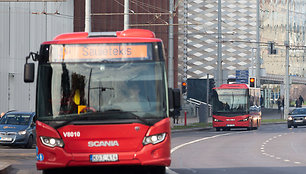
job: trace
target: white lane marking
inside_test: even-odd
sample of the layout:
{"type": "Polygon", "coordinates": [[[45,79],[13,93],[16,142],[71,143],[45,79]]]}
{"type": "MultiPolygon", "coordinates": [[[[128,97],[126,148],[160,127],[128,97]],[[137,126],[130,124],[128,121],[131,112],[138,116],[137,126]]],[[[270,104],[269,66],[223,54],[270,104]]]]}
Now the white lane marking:
{"type": "Polygon", "coordinates": [[[182,144],[175,147],[171,149],[171,153],[172,153],[181,148],[188,145],[196,143],[202,141],[215,138],[219,137],[226,136],[234,134],[243,133],[241,132],[234,132],[236,133],[231,133],[221,134],[209,137],[205,137],[205,138],[198,139],[182,144]]]}
{"type": "MultiPolygon", "coordinates": [[[[274,139],[276,139],[283,136],[284,135],[284,136],[288,134],[286,132],[285,134],[281,135],[282,134],[272,137],[274,138],[269,138],[269,139],[262,143],[260,150],[261,150],[262,154],[263,155],[273,158],[278,159],[276,160],[280,160],[283,158],[279,157],[278,157],[272,154],[265,153],[265,145],[274,139]]],[[[293,163],[298,165],[303,163],[297,161],[295,162],[293,162],[293,163]]],[[[286,159],[282,160],[285,162],[291,162],[290,160],[286,159]]]]}
{"type": "MultiPolygon", "coordinates": [[[[219,134],[214,136],[208,137],[203,138],[191,141],[177,146],[171,149],[171,154],[175,152],[177,150],[185,146],[196,143],[202,141],[215,138],[219,137],[226,136],[233,134],[244,133],[242,132],[237,132],[233,133],[219,134]]],[[[179,174],[177,173],[169,168],[170,167],[166,167],[166,173],[169,174],[179,174]]],[[[194,172],[193,170],[192,172],[194,172]]]]}
{"type": "Polygon", "coordinates": [[[169,168],[170,167],[166,167],[166,173],[169,174],[179,174],[177,173],[169,168]]]}

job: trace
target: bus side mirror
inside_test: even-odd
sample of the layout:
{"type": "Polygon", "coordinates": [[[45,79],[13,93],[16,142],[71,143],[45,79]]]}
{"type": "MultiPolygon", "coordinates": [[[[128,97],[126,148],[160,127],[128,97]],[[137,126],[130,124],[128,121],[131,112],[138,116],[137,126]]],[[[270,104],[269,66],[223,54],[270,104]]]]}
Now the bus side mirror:
{"type": "Polygon", "coordinates": [[[34,82],[34,76],[35,68],[35,64],[33,63],[26,63],[24,66],[24,82],[26,83],[30,83],[34,82]]]}

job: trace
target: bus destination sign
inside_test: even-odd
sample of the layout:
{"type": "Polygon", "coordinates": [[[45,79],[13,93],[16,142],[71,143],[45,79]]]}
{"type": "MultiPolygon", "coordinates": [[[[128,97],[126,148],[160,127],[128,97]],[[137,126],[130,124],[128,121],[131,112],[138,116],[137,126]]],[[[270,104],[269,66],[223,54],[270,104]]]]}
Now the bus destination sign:
{"type": "Polygon", "coordinates": [[[101,61],[105,60],[110,61],[122,61],[145,60],[149,60],[148,51],[148,45],[144,44],[87,44],[73,44],[69,45],[51,45],[50,52],[50,62],[69,62],[92,61],[101,61]]]}

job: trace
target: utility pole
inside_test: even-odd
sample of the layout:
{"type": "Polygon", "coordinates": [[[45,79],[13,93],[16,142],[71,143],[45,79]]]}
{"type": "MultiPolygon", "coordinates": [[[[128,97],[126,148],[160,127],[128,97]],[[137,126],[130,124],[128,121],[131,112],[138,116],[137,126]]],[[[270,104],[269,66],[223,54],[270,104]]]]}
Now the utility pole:
{"type": "Polygon", "coordinates": [[[87,33],[91,32],[91,0],[86,0],[85,3],[85,32],[89,32],[87,33]]]}
{"type": "Polygon", "coordinates": [[[222,37],[221,18],[221,0],[218,0],[218,51],[217,56],[218,54],[217,65],[217,86],[219,86],[223,83],[223,79],[222,64],[222,45],[221,41],[222,37]]]}
{"type": "Polygon", "coordinates": [[[128,29],[129,27],[129,0],[124,0],[124,30],[128,29]]]}
{"type": "Polygon", "coordinates": [[[257,8],[256,12],[257,10],[256,22],[257,26],[256,33],[256,40],[257,44],[256,59],[255,58],[256,67],[255,76],[257,80],[256,79],[256,83],[255,85],[258,89],[259,88],[261,87],[260,80],[260,65],[261,67],[260,58],[261,60],[260,53],[260,24],[261,26],[260,21],[260,0],[257,0],[257,8]]]}
{"type": "MultiPolygon", "coordinates": [[[[184,64],[183,69],[183,82],[187,82],[187,72],[188,68],[187,64],[188,58],[188,44],[187,46],[188,42],[188,30],[187,26],[188,28],[187,22],[188,24],[188,0],[184,0],[184,37],[183,44],[184,42],[183,54],[184,52],[183,60],[184,64]]],[[[186,103],[187,95],[185,94],[187,93],[183,94],[184,104],[185,105],[186,103]]]]}
{"type": "Polygon", "coordinates": [[[286,53],[285,70],[285,78],[284,82],[285,88],[284,105],[284,118],[285,120],[288,116],[289,110],[289,95],[290,91],[289,78],[289,21],[289,0],[287,2],[287,20],[286,35],[286,39],[285,43],[286,49],[286,53]]]}
{"type": "Polygon", "coordinates": [[[174,88],[174,80],[173,63],[173,8],[174,4],[173,0],[169,0],[169,27],[168,44],[168,84],[169,88],[174,88]]]}

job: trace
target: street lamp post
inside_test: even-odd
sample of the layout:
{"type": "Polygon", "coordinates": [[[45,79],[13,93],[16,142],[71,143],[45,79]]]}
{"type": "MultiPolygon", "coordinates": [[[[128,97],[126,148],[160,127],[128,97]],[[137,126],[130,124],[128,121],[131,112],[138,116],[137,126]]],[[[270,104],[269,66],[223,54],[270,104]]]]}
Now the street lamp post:
{"type": "Polygon", "coordinates": [[[257,0],[257,11],[256,9],[257,13],[256,20],[257,25],[256,34],[256,40],[257,44],[256,59],[255,61],[256,65],[256,69],[255,76],[257,80],[256,79],[256,84],[255,84],[257,88],[260,88],[261,87],[260,80],[260,65],[261,67],[260,58],[261,60],[260,53],[260,0],[257,0]]]}
{"type": "Polygon", "coordinates": [[[217,74],[216,72],[217,78],[217,86],[219,86],[223,83],[223,79],[222,64],[222,45],[221,41],[222,37],[221,18],[221,0],[218,0],[218,51],[217,56],[218,54],[217,65],[217,74]]]}

